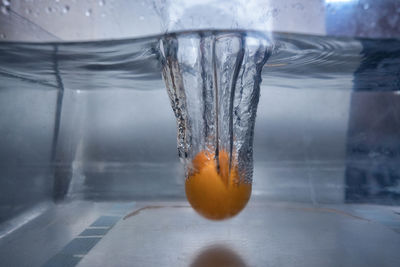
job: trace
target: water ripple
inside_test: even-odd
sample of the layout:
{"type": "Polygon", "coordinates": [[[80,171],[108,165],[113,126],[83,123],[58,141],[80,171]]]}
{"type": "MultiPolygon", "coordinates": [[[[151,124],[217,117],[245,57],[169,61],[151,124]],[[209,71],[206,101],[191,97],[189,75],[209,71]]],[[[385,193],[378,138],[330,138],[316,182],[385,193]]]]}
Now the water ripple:
{"type": "MultiPolygon", "coordinates": [[[[3,88],[19,82],[34,83],[45,88],[57,88],[55,74],[59,71],[66,89],[75,90],[91,90],[124,89],[147,90],[163,89],[158,52],[158,46],[161,35],[136,39],[65,43],[44,43],[46,44],[0,42],[0,78],[3,88]]],[[[400,45],[400,40],[370,40],[313,36],[296,34],[273,33],[269,35],[275,51],[264,67],[262,75],[263,79],[262,90],[283,87],[297,89],[351,90],[355,88],[366,91],[377,90],[395,90],[399,83],[400,45]]]]}

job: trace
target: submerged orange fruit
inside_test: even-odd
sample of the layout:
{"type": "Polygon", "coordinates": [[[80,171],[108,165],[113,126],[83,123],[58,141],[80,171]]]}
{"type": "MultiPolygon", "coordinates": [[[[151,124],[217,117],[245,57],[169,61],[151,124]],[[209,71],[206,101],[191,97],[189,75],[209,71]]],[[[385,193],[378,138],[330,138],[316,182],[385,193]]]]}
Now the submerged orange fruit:
{"type": "Polygon", "coordinates": [[[194,209],[200,214],[208,219],[217,220],[223,220],[234,216],[240,212],[246,205],[251,195],[251,183],[246,183],[244,177],[240,177],[237,167],[237,163],[233,162],[229,172],[229,155],[224,151],[219,152],[219,169],[214,154],[202,151],[196,155],[192,162],[193,170],[186,179],[185,185],[186,195],[189,202],[194,209]]]}

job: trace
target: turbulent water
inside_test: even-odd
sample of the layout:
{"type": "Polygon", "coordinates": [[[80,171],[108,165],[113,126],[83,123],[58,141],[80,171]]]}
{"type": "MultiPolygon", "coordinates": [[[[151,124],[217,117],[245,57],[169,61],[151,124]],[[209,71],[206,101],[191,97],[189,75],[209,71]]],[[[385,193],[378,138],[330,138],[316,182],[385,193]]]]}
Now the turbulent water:
{"type": "Polygon", "coordinates": [[[259,34],[251,33],[232,32],[206,33],[186,33],[163,37],[160,43],[161,60],[164,78],[173,110],[177,119],[179,156],[186,161],[190,162],[197,154],[206,152],[215,157],[218,167],[219,153],[227,153],[229,160],[229,169],[236,165],[244,180],[250,180],[252,175],[252,146],[256,113],[260,93],[261,71],[272,50],[272,43],[265,37],[259,34]]]}

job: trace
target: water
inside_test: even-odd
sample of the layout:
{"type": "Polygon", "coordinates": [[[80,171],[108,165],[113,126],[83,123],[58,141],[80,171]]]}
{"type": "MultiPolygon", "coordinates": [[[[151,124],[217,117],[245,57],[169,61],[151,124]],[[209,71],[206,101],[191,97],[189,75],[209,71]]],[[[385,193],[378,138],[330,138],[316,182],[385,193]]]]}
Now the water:
{"type": "MultiPolygon", "coordinates": [[[[270,54],[261,74],[260,101],[256,117],[255,164],[253,196],[267,195],[267,202],[255,202],[233,220],[220,224],[202,220],[186,208],[187,204],[179,202],[180,207],[163,200],[180,200],[183,182],[173,164],[176,159],[174,118],[161,74],[163,67],[159,47],[161,40],[174,39],[173,35],[137,39],[82,43],[37,44],[0,43],[0,193],[0,221],[8,223],[15,232],[1,239],[1,257],[6,266],[40,266],[54,256],[58,258],[83,230],[100,218],[119,215],[121,206],[108,200],[129,200],[129,210],[146,208],[134,217],[120,221],[82,260],[81,265],[116,265],[116,259],[109,257],[110,251],[118,256],[118,263],[141,262],[152,266],[171,262],[171,266],[208,263],[206,253],[218,251],[223,256],[231,252],[208,246],[222,242],[232,247],[248,266],[283,265],[301,261],[306,265],[320,266],[322,262],[346,266],[377,265],[398,266],[399,207],[393,206],[342,204],[351,201],[395,205],[399,204],[399,93],[399,42],[395,40],[365,40],[337,39],[298,35],[274,34],[263,47],[270,54]],[[42,201],[53,201],[53,192],[68,192],[74,201],[65,201],[48,209],[46,205],[31,207],[42,201]],[[145,203],[144,199],[160,200],[159,209],[145,203]],[[274,199],[306,203],[299,204],[273,203],[274,199]],[[351,95],[354,99],[338,107],[344,96],[351,95]],[[75,188],[84,192],[83,203],[75,194],[75,188]],[[340,160],[342,165],[337,169],[331,162],[340,160]],[[15,213],[24,215],[14,221],[15,213]],[[165,157],[171,160],[159,164],[165,157]],[[288,160],[297,160],[293,165],[288,160]]],[[[235,208],[241,208],[239,204],[246,201],[248,187],[235,193],[235,208]]],[[[201,156],[195,163],[201,166],[209,160],[190,148],[188,157],[201,156]]],[[[238,57],[238,49],[226,54],[234,62],[238,57]]],[[[242,39],[242,32],[233,32],[235,45],[242,39]]],[[[220,166],[222,174],[227,161],[221,152],[220,166]]],[[[215,179],[215,171],[206,168],[193,176],[209,171],[215,179]]],[[[197,41],[199,33],[186,33],[197,41]]],[[[242,260],[234,256],[227,256],[242,265],[242,260]]],[[[1,234],[12,232],[1,227],[1,234]]],[[[231,46],[223,42],[223,50],[231,46]]]]}
{"type": "MultiPolygon", "coordinates": [[[[54,80],[54,60],[58,61],[68,85],[67,89],[94,90],[103,90],[117,87],[125,89],[146,90],[160,89],[162,82],[158,50],[159,41],[163,36],[156,36],[134,39],[88,42],[50,43],[44,44],[4,42],[0,43],[1,74],[3,75],[42,83],[51,87],[58,87],[54,80]],[[87,80],[88,76],[94,79],[87,80]]],[[[371,91],[396,90],[388,88],[387,84],[395,83],[398,78],[398,72],[392,67],[397,65],[399,61],[399,40],[371,40],[323,37],[292,34],[275,33],[271,38],[273,45],[272,54],[262,72],[263,81],[269,80],[262,85],[296,89],[341,90],[351,90],[347,84],[347,78],[352,77],[355,70],[366,55],[362,52],[364,43],[379,57],[382,65],[378,70],[379,74],[359,77],[364,85],[357,90],[371,91]],[[381,82],[384,75],[385,81],[381,82]]]]}
{"type": "MultiPolygon", "coordinates": [[[[400,61],[399,40],[377,40],[347,39],[278,33],[265,37],[256,32],[226,31],[204,31],[202,32],[186,32],[180,35],[169,34],[136,39],[88,42],[31,44],[27,43],[0,43],[0,68],[1,90],[14,90],[15,94],[23,89],[34,91],[38,90],[58,93],[57,112],[49,118],[59,122],[62,97],[69,92],[105,92],[110,95],[116,89],[137,92],[154,92],[154,95],[165,94],[165,84],[162,78],[163,58],[160,49],[160,42],[181,38],[185,44],[183,52],[189,54],[191,49],[199,49],[196,43],[200,36],[206,36],[206,43],[216,35],[231,36],[232,45],[224,41],[219,46],[222,52],[232,47],[232,51],[216,61],[220,74],[229,73],[233,77],[226,77],[227,81],[234,81],[232,69],[225,73],[225,69],[235,66],[238,56],[237,44],[244,38],[253,38],[254,44],[268,54],[268,58],[260,74],[262,81],[260,95],[266,94],[267,90],[291,90],[312,95],[312,91],[330,96],[334,92],[371,92],[376,95],[395,98],[399,89],[399,73],[398,68],[400,61]]],[[[200,153],[205,150],[215,154],[217,144],[221,145],[222,151],[238,156],[240,151],[240,142],[244,140],[243,151],[251,151],[251,130],[254,118],[245,121],[250,124],[243,127],[244,132],[232,142],[232,126],[237,125],[235,121],[230,122],[229,112],[230,101],[222,101],[219,105],[221,127],[222,139],[215,143],[216,134],[206,134],[203,130],[213,133],[213,123],[196,125],[190,131],[194,147],[186,147],[189,143],[185,140],[180,143],[181,157],[189,159],[188,164],[200,153]]],[[[360,144],[366,140],[365,134],[354,128],[356,144],[349,153],[350,157],[345,160],[350,161],[354,150],[358,157],[365,156],[369,159],[370,155],[378,153],[382,162],[388,161],[381,147],[359,150],[360,144]]],[[[185,70],[191,75],[186,76],[186,82],[200,85],[198,73],[213,83],[213,79],[203,75],[198,67],[198,59],[188,57],[189,68],[185,70]]],[[[237,158],[236,164],[246,163],[241,169],[249,173],[240,176],[251,181],[251,160],[242,156],[237,158]]],[[[396,134],[389,140],[386,135],[376,139],[388,141],[389,152],[395,150],[396,134]]],[[[253,71],[259,65],[263,58],[249,57],[247,62],[253,71]]],[[[209,62],[203,72],[210,74],[213,68],[208,54],[202,59],[209,62]]],[[[256,98],[251,98],[245,106],[256,108],[256,98]]],[[[336,149],[327,142],[318,147],[322,149],[328,147],[330,151],[336,149]]],[[[83,127],[81,122],[70,134],[80,135],[79,127],[83,127]]],[[[289,150],[301,154],[302,148],[292,146],[289,150]]],[[[115,160],[120,163],[124,160],[120,154],[114,153],[115,160]]],[[[314,141],[304,134],[303,143],[308,144],[314,141]]],[[[296,131],[304,131],[303,125],[296,125],[296,131]]],[[[255,110],[243,113],[254,117],[255,110]]],[[[215,103],[211,100],[205,105],[214,107],[215,103]]],[[[280,151],[284,151],[285,144],[279,143],[280,151]]],[[[232,168],[233,160],[229,159],[228,170],[232,168]]],[[[279,132],[275,129],[268,129],[268,133],[279,132]]],[[[198,114],[195,114],[194,119],[199,123],[198,114]]],[[[101,164],[95,166],[96,170],[102,168],[101,164]]],[[[247,91],[252,97],[257,94],[247,91]]],[[[157,158],[153,154],[147,153],[152,158],[157,158]]],[[[3,127],[5,137],[9,135],[3,127]]],[[[81,146],[79,142],[70,146],[81,146]]],[[[392,190],[397,182],[392,182],[392,190]]],[[[137,115],[136,120],[142,120],[137,115]]],[[[210,116],[210,121],[216,116],[210,116]]],[[[244,51],[243,58],[247,57],[244,51]]],[[[335,124],[331,127],[337,129],[335,124]]],[[[107,134],[107,129],[102,132],[107,134]]],[[[90,121],[94,118],[86,118],[90,121]]],[[[112,154],[108,148],[108,154],[112,154]]],[[[21,141],[16,142],[17,146],[21,141]]]]}

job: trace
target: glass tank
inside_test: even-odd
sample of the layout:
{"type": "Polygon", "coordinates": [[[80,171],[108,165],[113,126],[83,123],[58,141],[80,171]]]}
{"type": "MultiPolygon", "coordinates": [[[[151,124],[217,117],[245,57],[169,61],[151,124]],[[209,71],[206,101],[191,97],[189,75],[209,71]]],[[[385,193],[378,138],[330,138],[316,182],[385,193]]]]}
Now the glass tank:
{"type": "Polygon", "coordinates": [[[329,0],[321,1],[212,1],[133,1],[121,0],[89,1],[44,1],[0,1],[0,266],[391,266],[400,266],[400,92],[400,4],[396,1],[329,0]]]}

